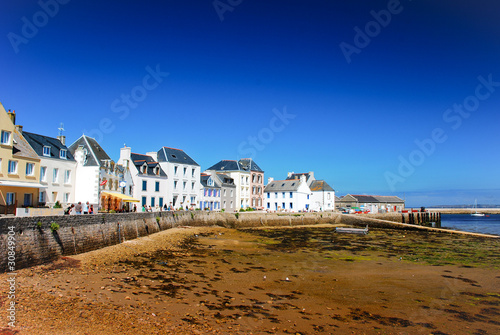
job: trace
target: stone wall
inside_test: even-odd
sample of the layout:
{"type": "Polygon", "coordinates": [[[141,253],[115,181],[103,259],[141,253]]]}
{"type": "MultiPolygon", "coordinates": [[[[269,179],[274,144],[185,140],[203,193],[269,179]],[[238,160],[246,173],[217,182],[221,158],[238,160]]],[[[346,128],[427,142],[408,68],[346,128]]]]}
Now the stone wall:
{"type": "MultiPolygon", "coordinates": [[[[275,213],[227,213],[205,212],[198,211],[188,212],[173,212],[133,213],[56,216],[24,217],[0,217],[0,272],[8,271],[9,231],[15,231],[10,235],[15,237],[15,268],[18,269],[46,263],[57,259],[61,256],[73,255],[90,251],[113,245],[175,227],[182,226],[210,226],[215,225],[231,228],[270,226],[288,226],[307,225],[321,223],[343,223],[352,225],[363,226],[368,223],[372,227],[379,227],[402,228],[399,225],[365,216],[338,214],[330,212],[318,213],[283,214],[275,213]],[[57,230],[50,229],[52,222],[59,226],[57,230]]],[[[402,222],[401,213],[400,216],[386,217],[382,219],[402,222]]]]}

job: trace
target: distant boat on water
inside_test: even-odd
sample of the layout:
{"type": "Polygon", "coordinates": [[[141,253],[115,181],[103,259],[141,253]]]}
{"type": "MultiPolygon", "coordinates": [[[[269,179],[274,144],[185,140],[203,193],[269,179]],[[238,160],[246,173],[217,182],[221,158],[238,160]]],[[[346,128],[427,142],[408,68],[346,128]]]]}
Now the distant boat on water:
{"type": "Polygon", "coordinates": [[[476,198],[475,203],[473,208],[473,212],[475,209],[475,212],[471,213],[471,216],[480,217],[482,217],[486,215],[483,213],[479,213],[477,210],[477,200],[476,198]]]}

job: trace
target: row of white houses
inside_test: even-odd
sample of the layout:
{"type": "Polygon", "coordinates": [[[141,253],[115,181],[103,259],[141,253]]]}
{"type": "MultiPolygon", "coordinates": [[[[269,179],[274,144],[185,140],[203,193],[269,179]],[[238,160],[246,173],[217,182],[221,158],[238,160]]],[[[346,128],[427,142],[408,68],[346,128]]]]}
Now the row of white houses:
{"type": "MultiPolygon", "coordinates": [[[[13,208],[45,207],[51,208],[58,204],[64,207],[80,202],[92,204],[95,210],[113,211],[131,211],[176,209],[190,209],[236,211],[250,207],[259,210],[292,212],[315,211],[332,211],[336,209],[334,189],[323,180],[317,180],[313,172],[303,173],[290,172],[284,180],[269,179],[264,187],[264,172],[252,159],[222,160],[202,172],[200,165],[183,150],[164,146],[156,151],[144,153],[134,153],[131,147],[124,146],[120,150],[118,162],[114,161],[94,138],[83,135],[67,147],[62,131],[56,138],[24,131],[22,126],[16,124],[16,112],[6,112],[0,103],[1,138],[0,149],[0,214],[12,213],[13,208]]],[[[386,205],[370,205],[372,210],[401,210],[401,204],[390,205],[398,200],[390,199],[386,205]]]]}

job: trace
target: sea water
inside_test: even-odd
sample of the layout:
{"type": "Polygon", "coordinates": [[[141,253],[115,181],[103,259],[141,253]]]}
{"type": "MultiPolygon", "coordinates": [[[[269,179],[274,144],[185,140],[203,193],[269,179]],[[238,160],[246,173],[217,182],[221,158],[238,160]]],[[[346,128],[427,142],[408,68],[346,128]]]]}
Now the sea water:
{"type": "Polygon", "coordinates": [[[451,229],[471,232],[478,233],[482,233],[489,234],[500,235],[500,214],[487,214],[481,217],[472,216],[469,214],[442,214],[441,219],[441,227],[451,229]]]}

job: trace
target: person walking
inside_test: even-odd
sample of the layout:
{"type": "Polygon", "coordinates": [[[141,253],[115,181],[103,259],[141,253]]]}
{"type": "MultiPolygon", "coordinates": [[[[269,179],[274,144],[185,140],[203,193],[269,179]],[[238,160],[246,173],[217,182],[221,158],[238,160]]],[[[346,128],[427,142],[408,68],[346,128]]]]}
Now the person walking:
{"type": "Polygon", "coordinates": [[[77,202],[79,203],[75,206],[75,211],[77,215],[81,215],[82,213],[82,206],[81,202],[77,202]]]}
{"type": "Polygon", "coordinates": [[[87,201],[83,206],[83,214],[88,214],[89,212],[89,202],[87,201]]]}

